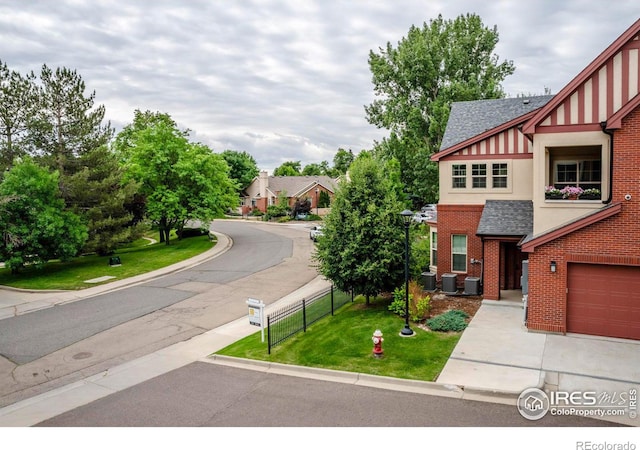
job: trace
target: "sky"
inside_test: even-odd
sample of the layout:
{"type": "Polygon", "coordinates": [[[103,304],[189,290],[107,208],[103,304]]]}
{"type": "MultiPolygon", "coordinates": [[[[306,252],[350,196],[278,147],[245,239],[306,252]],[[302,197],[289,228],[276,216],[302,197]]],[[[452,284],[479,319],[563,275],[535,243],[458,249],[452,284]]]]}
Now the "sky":
{"type": "Polygon", "coordinates": [[[181,129],[190,129],[190,140],[208,145],[214,151],[246,151],[254,157],[260,169],[270,172],[285,161],[301,161],[302,166],[327,160],[330,164],[339,147],[357,152],[370,148],[389,133],[368,123],[363,108],[375,99],[367,55],[390,42],[395,47],[413,25],[420,27],[441,14],[446,21],[468,13],[478,14],[486,27],[497,27],[500,39],[495,51],[499,61],[512,60],[517,70],[502,83],[507,96],[543,94],[546,88],[555,94],[640,17],[640,3],[636,0],[493,0],[481,2],[472,0],[236,0],[0,0],[0,60],[12,70],[25,74],[33,70],[38,75],[43,64],[76,70],[85,83],[88,95],[95,90],[95,104],[106,106],[106,118],[117,131],[132,122],[135,110],[169,113],[181,129]]]}

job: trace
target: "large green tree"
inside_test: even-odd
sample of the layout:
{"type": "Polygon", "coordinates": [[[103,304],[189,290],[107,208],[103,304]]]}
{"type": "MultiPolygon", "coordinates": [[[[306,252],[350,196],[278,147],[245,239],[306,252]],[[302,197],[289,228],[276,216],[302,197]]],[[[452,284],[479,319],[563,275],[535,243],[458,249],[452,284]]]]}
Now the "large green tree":
{"type": "Polygon", "coordinates": [[[119,162],[114,153],[104,145],[94,150],[81,155],[78,159],[80,169],[73,174],[66,177],[65,186],[67,193],[67,203],[70,209],[83,217],[88,226],[88,238],[82,250],[85,254],[95,252],[101,255],[106,255],[115,250],[119,244],[130,242],[140,237],[143,231],[140,223],[136,223],[133,211],[129,207],[135,200],[135,196],[138,190],[138,185],[132,180],[124,181],[124,168],[119,162]]]}
{"type": "Polygon", "coordinates": [[[230,171],[230,178],[235,181],[238,187],[238,191],[241,191],[249,186],[253,180],[259,173],[257,163],[253,157],[248,153],[244,151],[240,152],[232,150],[226,150],[220,154],[228,164],[230,171]]]}
{"type": "Polygon", "coordinates": [[[10,168],[16,158],[26,154],[28,147],[26,139],[28,126],[34,115],[37,107],[36,87],[34,82],[35,76],[32,72],[23,77],[19,72],[10,70],[5,63],[0,62],[0,171],[10,168]]]}
{"type": "Polygon", "coordinates": [[[0,186],[0,198],[4,199],[0,208],[0,258],[14,273],[27,264],[43,264],[52,259],[67,260],[76,255],[87,238],[87,228],[76,214],[64,209],[64,201],[61,197],[58,185],[58,172],[51,173],[27,159],[14,166],[5,176],[0,186]]]}
{"type": "Polygon", "coordinates": [[[140,192],[146,197],[146,213],[148,218],[158,226],[160,233],[160,240],[168,245],[170,230],[181,229],[188,220],[198,220],[206,224],[238,204],[236,185],[229,177],[229,168],[222,155],[213,153],[207,146],[188,142],[188,132],[179,130],[167,114],[138,113],[132,125],[123,130],[124,136],[118,141],[122,146],[118,154],[125,160],[127,173],[140,184],[140,192]]]}
{"type": "Polygon", "coordinates": [[[52,169],[58,170],[62,178],[81,169],[78,163],[78,157],[109,143],[114,131],[109,123],[103,124],[105,109],[103,105],[95,105],[95,91],[87,95],[85,93],[86,88],[81,76],[74,70],[59,67],[54,71],[43,64],[40,77],[38,109],[34,119],[29,125],[29,136],[34,153],[40,157],[43,163],[52,169]]]}
{"type": "Polygon", "coordinates": [[[273,175],[276,176],[297,176],[301,175],[301,161],[286,161],[279,166],[275,169],[273,175]]]}
{"type": "Polygon", "coordinates": [[[365,295],[368,303],[370,297],[384,291],[391,291],[401,283],[404,274],[403,255],[404,250],[403,227],[399,214],[404,208],[404,203],[397,197],[398,187],[393,185],[394,177],[388,176],[390,171],[397,170],[397,166],[382,163],[368,154],[364,154],[352,163],[349,173],[349,180],[341,182],[335,194],[331,210],[324,222],[323,235],[318,241],[317,249],[314,257],[318,261],[320,272],[341,290],[352,290],[356,293],[365,295]]]}
{"type": "Polygon", "coordinates": [[[420,27],[412,26],[406,37],[402,38],[395,47],[389,43],[378,52],[370,51],[369,62],[376,99],[365,108],[367,120],[373,125],[390,130],[390,135],[375,147],[376,154],[386,159],[395,158],[401,163],[402,179],[408,194],[417,205],[421,202],[433,202],[437,200],[437,170],[429,161],[429,157],[438,150],[442,140],[452,102],[504,97],[501,82],[515,70],[512,61],[500,61],[494,51],[498,41],[497,27],[487,28],[476,14],[466,14],[451,20],[444,20],[441,15],[420,27]]]}

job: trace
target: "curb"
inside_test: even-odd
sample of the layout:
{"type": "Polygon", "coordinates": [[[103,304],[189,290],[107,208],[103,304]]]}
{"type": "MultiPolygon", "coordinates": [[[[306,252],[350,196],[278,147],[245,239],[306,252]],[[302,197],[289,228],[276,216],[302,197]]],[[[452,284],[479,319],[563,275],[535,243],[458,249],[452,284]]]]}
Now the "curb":
{"type": "Polygon", "coordinates": [[[433,395],[466,400],[474,400],[513,405],[517,404],[518,393],[446,384],[435,382],[397,378],[359,373],[292,365],[214,354],[201,360],[203,362],[268,373],[335,382],[339,382],[359,386],[429,395],[433,395]]]}

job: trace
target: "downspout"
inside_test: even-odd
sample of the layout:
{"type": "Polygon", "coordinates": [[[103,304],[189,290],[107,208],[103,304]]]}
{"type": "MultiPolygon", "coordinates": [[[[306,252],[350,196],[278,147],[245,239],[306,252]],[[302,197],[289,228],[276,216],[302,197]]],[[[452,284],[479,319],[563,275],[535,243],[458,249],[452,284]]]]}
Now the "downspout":
{"type": "Polygon", "coordinates": [[[613,151],[614,145],[613,132],[607,130],[607,121],[600,122],[603,133],[607,134],[610,138],[609,151],[610,155],[609,162],[609,187],[608,198],[602,202],[603,204],[607,204],[611,203],[612,199],[613,181],[613,156],[614,158],[613,151]]]}

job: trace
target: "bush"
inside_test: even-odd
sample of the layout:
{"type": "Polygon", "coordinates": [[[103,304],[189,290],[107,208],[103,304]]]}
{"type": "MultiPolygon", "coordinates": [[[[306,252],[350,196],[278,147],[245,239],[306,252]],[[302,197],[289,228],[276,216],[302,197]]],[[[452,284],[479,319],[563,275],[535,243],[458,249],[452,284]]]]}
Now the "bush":
{"type": "Polygon", "coordinates": [[[464,311],[458,310],[451,310],[426,321],[429,328],[434,331],[448,332],[450,331],[459,332],[464,330],[467,326],[466,320],[469,316],[464,311]]]}
{"type": "MultiPolygon", "coordinates": [[[[411,281],[409,284],[409,294],[408,298],[409,302],[409,314],[410,318],[414,323],[422,320],[428,312],[430,307],[430,295],[425,295],[419,284],[415,281],[411,281]]],[[[393,295],[393,300],[388,309],[392,312],[402,317],[405,317],[405,305],[406,301],[405,296],[405,289],[404,288],[395,288],[393,295]]]]}
{"type": "Polygon", "coordinates": [[[177,230],[176,233],[178,235],[179,239],[202,236],[208,234],[209,232],[207,229],[203,228],[184,228],[181,230],[177,230]]]}

